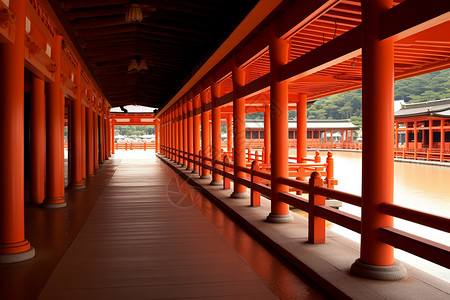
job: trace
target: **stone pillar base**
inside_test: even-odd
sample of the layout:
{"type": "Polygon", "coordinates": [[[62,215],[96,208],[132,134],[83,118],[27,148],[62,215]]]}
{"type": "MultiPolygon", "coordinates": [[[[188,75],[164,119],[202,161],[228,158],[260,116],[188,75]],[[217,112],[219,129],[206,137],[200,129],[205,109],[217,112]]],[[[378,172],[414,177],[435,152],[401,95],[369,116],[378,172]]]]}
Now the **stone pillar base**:
{"type": "Polygon", "coordinates": [[[67,201],[66,203],[63,199],[63,202],[58,203],[54,203],[50,202],[50,203],[44,201],[42,204],[40,204],[41,209],[42,208],[62,208],[67,206],[67,201]]]}
{"type": "Polygon", "coordinates": [[[266,220],[267,222],[274,223],[286,223],[290,222],[294,220],[293,216],[289,214],[285,215],[276,215],[271,213],[267,216],[266,220]]]}
{"type": "Polygon", "coordinates": [[[30,247],[30,249],[24,252],[17,253],[11,254],[6,254],[0,255],[0,264],[11,263],[19,262],[27,260],[33,258],[35,255],[35,249],[32,247],[30,247]]]}
{"type": "Polygon", "coordinates": [[[403,265],[399,261],[395,260],[393,265],[383,266],[379,266],[363,263],[358,259],[351,265],[351,273],[358,276],[371,279],[389,281],[394,281],[403,279],[407,276],[407,272],[403,265]]]}
{"type": "Polygon", "coordinates": [[[246,193],[242,193],[234,192],[230,195],[230,198],[238,199],[242,199],[247,198],[250,196],[246,193]]]}
{"type": "Polygon", "coordinates": [[[212,181],[211,180],[210,185],[215,186],[222,186],[223,185],[223,181],[212,181]]]}

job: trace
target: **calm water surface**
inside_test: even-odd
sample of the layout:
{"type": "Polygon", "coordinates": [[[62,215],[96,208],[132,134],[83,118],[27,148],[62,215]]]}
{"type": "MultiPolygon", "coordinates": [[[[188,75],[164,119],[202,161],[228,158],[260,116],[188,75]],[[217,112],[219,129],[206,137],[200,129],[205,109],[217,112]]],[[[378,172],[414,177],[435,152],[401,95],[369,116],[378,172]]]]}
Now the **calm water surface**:
{"type": "MultiPolygon", "coordinates": [[[[399,162],[395,162],[394,203],[409,208],[445,217],[450,219],[450,167],[436,166],[399,162]]],[[[333,154],[335,165],[335,178],[339,180],[336,189],[354,194],[361,195],[361,152],[345,152],[335,151],[333,154]]],[[[428,239],[450,246],[450,234],[437,230],[432,229],[403,220],[394,218],[394,227],[428,239]]],[[[450,282],[450,271],[447,269],[419,258],[396,248],[395,253],[395,257],[405,262],[418,267],[432,274],[450,282]]],[[[360,235],[337,225],[332,225],[331,229],[352,239],[359,242],[360,235]]],[[[360,216],[360,208],[349,204],[343,203],[341,210],[356,215],[360,216]]],[[[326,157],[326,152],[321,152],[322,158],[326,157]]]]}

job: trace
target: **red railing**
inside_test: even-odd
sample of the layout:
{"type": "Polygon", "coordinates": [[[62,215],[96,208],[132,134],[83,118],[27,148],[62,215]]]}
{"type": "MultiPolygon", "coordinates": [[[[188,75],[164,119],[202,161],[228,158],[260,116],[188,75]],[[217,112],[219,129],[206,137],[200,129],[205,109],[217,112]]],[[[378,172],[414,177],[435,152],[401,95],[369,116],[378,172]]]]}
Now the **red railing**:
{"type": "MultiPolygon", "coordinates": [[[[329,142],[311,141],[307,141],[307,149],[347,149],[362,150],[362,143],[356,142],[329,142]]],[[[261,149],[264,147],[264,140],[260,139],[246,139],[246,148],[261,149]]],[[[295,139],[289,139],[288,144],[289,148],[297,148],[297,143],[295,139]]],[[[226,145],[223,146],[226,148],[226,145]]]]}
{"type": "Polygon", "coordinates": [[[394,158],[408,159],[417,160],[431,161],[446,162],[450,162],[450,150],[445,150],[441,152],[440,149],[418,148],[417,149],[411,148],[394,148],[394,158]]]}
{"type": "Polygon", "coordinates": [[[141,143],[135,143],[129,142],[131,143],[114,143],[114,149],[119,150],[127,150],[125,151],[132,150],[142,150],[146,151],[148,149],[155,149],[156,147],[155,143],[145,143],[147,142],[141,143]]]}
{"type": "MultiPolygon", "coordinates": [[[[356,216],[325,205],[325,198],[334,199],[360,207],[362,206],[362,197],[333,189],[334,183],[332,172],[328,172],[324,180],[322,172],[316,170],[310,173],[308,180],[298,180],[290,177],[297,177],[299,174],[290,173],[288,178],[278,178],[279,182],[289,187],[291,191],[301,191],[309,193],[307,198],[289,193],[281,193],[279,199],[283,202],[308,213],[308,239],[310,243],[325,243],[325,219],[358,233],[361,233],[361,218],[356,216]],[[328,187],[323,187],[327,181],[333,183],[328,187]]],[[[223,155],[223,161],[214,161],[210,158],[206,158],[207,164],[202,163],[201,153],[197,155],[189,155],[191,161],[200,168],[204,167],[223,176],[223,189],[230,189],[230,181],[236,182],[250,188],[250,205],[259,207],[261,194],[270,199],[271,195],[270,183],[272,179],[270,173],[262,171],[261,165],[258,160],[253,160],[249,167],[240,167],[239,169],[248,175],[244,178],[235,178],[233,171],[235,167],[227,154],[223,155]]],[[[450,247],[392,227],[383,227],[378,229],[380,241],[418,256],[450,269],[450,247]]],[[[379,209],[384,214],[426,226],[435,229],[450,233],[450,219],[391,204],[384,203],[380,205],[379,209]]],[[[332,167],[332,160],[327,163],[319,165],[315,162],[312,167],[332,167]]],[[[162,147],[164,155],[177,152],[166,147],[162,147]]],[[[328,155],[327,160],[333,157],[328,155]]]]}

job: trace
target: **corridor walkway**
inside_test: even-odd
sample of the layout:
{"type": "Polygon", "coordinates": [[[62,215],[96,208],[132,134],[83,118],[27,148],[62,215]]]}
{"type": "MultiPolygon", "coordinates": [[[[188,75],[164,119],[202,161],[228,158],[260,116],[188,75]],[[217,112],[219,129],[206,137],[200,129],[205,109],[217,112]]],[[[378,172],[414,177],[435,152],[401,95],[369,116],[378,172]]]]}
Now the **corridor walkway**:
{"type": "Polygon", "coordinates": [[[41,294],[39,299],[131,299],[211,297],[272,299],[276,297],[244,262],[194,205],[186,206],[179,201],[177,187],[164,172],[162,163],[151,154],[147,160],[123,159],[103,194],[99,199],[86,223],[54,271],[41,294]]]}

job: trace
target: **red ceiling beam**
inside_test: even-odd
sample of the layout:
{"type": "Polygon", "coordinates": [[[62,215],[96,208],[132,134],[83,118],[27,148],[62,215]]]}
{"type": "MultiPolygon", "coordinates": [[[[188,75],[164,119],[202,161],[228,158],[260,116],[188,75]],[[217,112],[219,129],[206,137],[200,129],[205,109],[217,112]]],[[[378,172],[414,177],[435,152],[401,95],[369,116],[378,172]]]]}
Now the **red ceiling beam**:
{"type": "MultiPolygon", "coordinates": [[[[450,19],[450,0],[428,0],[425,2],[422,0],[407,0],[402,3],[394,7],[383,14],[382,17],[380,33],[380,38],[383,39],[393,36],[395,40],[401,39],[447,21],[450,19]]],[[[449,32],[442,32],[443,35],[449,36],[449,32]]]]}
{"type": "Polygon", "coordinates": [[[361,54],[361,27],[359,26],[350,31],[309,52],[302,56],[301,56],[280,68],[279,81],[288,80],[292,81],[308,75],[354,57],[361,54]]]}

